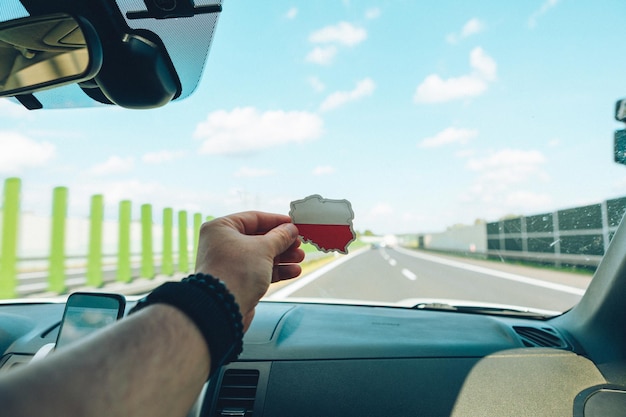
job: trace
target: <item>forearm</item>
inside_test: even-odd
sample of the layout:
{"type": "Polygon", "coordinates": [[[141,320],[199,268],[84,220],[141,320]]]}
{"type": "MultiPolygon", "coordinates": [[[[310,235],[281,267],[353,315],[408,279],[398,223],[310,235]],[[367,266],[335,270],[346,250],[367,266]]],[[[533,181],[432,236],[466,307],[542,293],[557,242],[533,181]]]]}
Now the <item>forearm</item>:
{"type": "Polygon", "coordinates": [[[196,399],[209,372],[210,366],[210,356],[204,340],[197,328],[183,313],[173,307],[157,304],[134,314],[82,343],[52,354],[49,358],[16,371],[0,381],[0,403],[6,416],[60,415],[118,416],[184,416],[196,399]],[[53,389],[62,386],[63,390],[53,389]]]}

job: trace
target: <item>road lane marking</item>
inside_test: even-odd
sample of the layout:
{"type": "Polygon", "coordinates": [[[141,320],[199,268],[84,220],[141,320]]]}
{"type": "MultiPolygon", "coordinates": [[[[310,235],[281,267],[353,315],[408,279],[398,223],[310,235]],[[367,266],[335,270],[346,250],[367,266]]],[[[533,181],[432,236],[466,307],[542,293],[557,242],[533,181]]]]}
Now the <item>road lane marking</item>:
{"type": "Polygon", "coordinates": [[[530,278],[519,275],[491,269],[484,267],[478,266],[456,261],[445,259],[430,255],[419,253],[401,248],[396,248],[397,251],[414,257],[429,261],[470,271],[484,274],[499,278],[505,279],[531,285],[550,289],[558,291],[582,296],[586,290],[561,284],[554,283],[533,278],[530,278]]]}
{"type": "Polygon", "coordinates": [[[391,266],[396,266],[397,262],[395,259],[391,258],[392,259],[388,259],[390,260],[388,261],[391,266]]]}
{"type": "Polygon", "coordinates": [[[335,261],[325,265],[318,269],[295,281],[291,284],[267,296],[268,299],[281,299],[289,297],[293,293],[304,287],[335,268],[353,258],[366,252],[366,250],[361,250],[344,256],[335,261]]]}
{"type": "Polygon", "coordinates": [[[415,281],[417,278],[416,274],[415,274],[411,271],[405,268],[400,272],[409,280],[415,281]]]}

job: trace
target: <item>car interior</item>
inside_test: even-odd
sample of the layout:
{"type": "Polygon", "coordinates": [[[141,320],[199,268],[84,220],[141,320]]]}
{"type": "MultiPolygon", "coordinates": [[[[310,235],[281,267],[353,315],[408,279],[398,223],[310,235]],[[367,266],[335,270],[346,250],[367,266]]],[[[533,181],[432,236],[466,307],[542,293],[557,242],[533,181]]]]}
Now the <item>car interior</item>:
{"type": "MultiPolygon", "coordinates": [[[[406,306],[331,300],[320,301],[267,297],[258,306],[253,324],[244,337],[244,350],[237,361],[225,366],[208,381],[188,417],[239,416],[310,417],[345,416],[566,416],[605,417],[626,416],[626,289],[626,224],[620,223],[580,302],[563,313],[551,314],[509,309],[465,308],[432,302],[406,306]]],[[[214,33],[219,33],[218,17],[228,11],[228,2],[181,0],[116,1],[112,0],[19,0],[14,12],[2,5],[0,30],[0,96],[38,113],[66,105],[69,99],[74,105],[107,106],[147,111],[190,96],[199,83],[214,33]],[[178,40],[182,35],[191,40],[186,49],[178,40]]],[[[67,297],[0,300],[0,376],[42,357],[55,347],[67,297]]],[[[136,303],[140,295],[126,297],[126,312],[136,303]]],[[[373,249],[397,253],[393,246],[373,249]]]]}

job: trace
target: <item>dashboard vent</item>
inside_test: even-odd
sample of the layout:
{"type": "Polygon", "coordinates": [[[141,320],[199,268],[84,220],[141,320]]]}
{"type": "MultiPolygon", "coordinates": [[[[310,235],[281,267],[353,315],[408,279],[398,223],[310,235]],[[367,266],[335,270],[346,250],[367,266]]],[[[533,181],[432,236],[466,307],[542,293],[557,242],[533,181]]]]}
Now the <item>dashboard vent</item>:
{"type": "Polygon", "coordinates": [[[541,328],[522,326],[513,326],[513,328],[520,337],[524,345],[528,347],[542,347],[559,348],[563,349],[568,347],[568,344],[559,336],[555,330],[547,327],[541,328]]]}
{"type": "Polygon", "coordinates": [[[259,370],[233,369],[228,369],[224,373],[216,404],[215,412],[215,416],[222,417],[226,416],[231,417],[249,417],[253,416],[253,411],[259,377],[259,370]]]}

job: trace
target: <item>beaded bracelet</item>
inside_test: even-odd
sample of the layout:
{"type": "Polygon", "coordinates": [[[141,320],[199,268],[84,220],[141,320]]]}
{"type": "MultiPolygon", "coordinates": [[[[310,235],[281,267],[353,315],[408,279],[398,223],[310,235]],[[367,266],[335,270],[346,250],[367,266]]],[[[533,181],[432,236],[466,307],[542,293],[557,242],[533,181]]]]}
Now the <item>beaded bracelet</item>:
{"type": "Polygon", "coordinates": [[[233,296],[222,282],[211,275],[198,273],[185,278],[180,282],[169,282],[161,285],[139,301],[131,310],[129,315],[149,305],[157,303],[164,303],[175,307],[187,315],[199,329],[207,344],[211,355],[211,367],[209,378],[222,366],[236,360],[243,348],[243,328],[242,317],[237,304],[233,296]]]}

